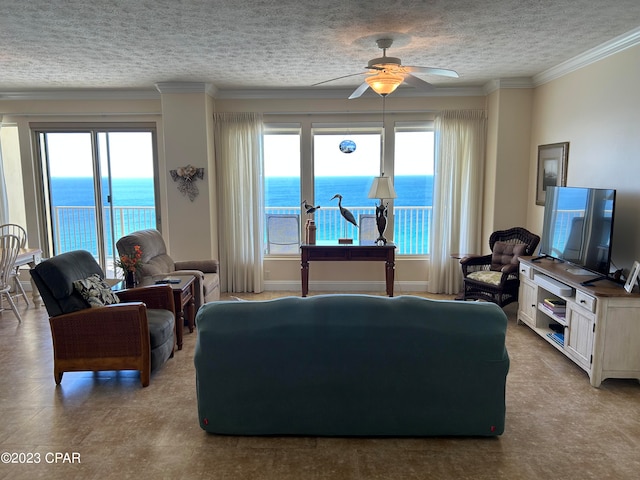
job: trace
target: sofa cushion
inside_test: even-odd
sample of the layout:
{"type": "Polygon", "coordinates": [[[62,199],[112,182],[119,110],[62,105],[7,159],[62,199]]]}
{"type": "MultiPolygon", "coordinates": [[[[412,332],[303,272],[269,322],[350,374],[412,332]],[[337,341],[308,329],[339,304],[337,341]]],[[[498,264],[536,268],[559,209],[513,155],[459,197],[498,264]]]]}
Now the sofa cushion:
{"type": "Polygon", "coordinates": [[[73,281],[74,288],[82,295],[82,297],[86,300],[90,307],[95,308],[107,305],[119,303],[119,298],[111,289],[109,285],[97,274],[94,274],[84,279],[73,281]]]}

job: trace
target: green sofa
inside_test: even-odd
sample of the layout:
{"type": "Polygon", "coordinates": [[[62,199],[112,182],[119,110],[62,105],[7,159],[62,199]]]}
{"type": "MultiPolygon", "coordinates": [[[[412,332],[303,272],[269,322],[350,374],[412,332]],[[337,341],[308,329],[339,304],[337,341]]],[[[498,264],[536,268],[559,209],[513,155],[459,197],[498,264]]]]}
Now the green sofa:
{"type": "Polygon", "coordinates": [[[196,316],[198,335],[194,359],[196,371],[198,411],[200,427],[210,433],[248,435],[382,436],[495,436],[503,433],[505,418],[505,384],[510,362],[505,346],[507,319],[502,309],[492,303],[439,301],[409,296],[391,297],[345,294],[316,296],[307,298],[289,297],[266,301],[219,301],[203,305],[196,316]]]}

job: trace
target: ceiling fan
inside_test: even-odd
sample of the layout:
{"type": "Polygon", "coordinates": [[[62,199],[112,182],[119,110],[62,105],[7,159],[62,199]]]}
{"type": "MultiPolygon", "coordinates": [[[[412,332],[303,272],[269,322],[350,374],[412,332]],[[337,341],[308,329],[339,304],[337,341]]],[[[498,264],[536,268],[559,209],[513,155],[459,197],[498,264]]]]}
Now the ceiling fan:
{"type": "Polygon", "coordinates": [[[454,78],[460,77],[454,70],[430,67],[410,66],[402,65],[400,58],[386,56],[386,50],[391,47],[394,39],[386,38],[376,40],[377,46],[384,51],[382,57],[375,58],[369,61],[365,71],[328,80],[317,83],[311,86],[319,85],[340,79],[358,75],[368,75],[363,83],[348,97],[352,99],[360,97],[369,87],[383,97],[393,92],[398,86],[404,82],[411,86],[424,90],[434,88],[431,84],[413,75],[412,73],[423,73],[454,78]]]}

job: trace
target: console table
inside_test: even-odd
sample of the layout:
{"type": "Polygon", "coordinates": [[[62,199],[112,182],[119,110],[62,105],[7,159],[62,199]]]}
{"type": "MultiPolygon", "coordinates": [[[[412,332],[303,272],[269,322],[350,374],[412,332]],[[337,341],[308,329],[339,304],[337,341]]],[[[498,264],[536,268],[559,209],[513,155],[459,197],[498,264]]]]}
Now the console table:
{"type": "Polygon", "coordinates": [[[574,274],[576,269],[567,264],[546,258],[534,261],[534,257],[520,257],[519,275],[520,281],[517,321],[524,323],[589,374],[591,386],[598,387],[605,378],[634,378],[640,380],[640,293],[626,293],[623,286],[609,280],[599,281],[588,287],[581,283],[598,275],[583,276],[574,274]],[[566,304],[566,312],[557,313],[545,306],[545,299],[563,300],[566,304]]]}
{"type": "Polygon", "coordinates": [[[309,262],[314,261],[385,261],[386,292],[388,296],[393,297],[395,265],[395,245],[391,243],[382,246],[372,245],[348,245],[333,243],[320,243],[315,245],[301,244],[301,266],[302,288],[302,297],[306,297],[308,293],[309,269],[309,262]]]}

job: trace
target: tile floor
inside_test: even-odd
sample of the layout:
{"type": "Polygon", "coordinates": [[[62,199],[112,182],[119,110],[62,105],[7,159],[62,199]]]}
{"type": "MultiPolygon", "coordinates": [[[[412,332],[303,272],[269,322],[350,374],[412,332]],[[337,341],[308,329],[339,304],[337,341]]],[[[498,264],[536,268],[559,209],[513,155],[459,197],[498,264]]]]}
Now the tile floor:
{"type": "MultiPolygon", "coordinates": [[[[599,389],[591,387],[586,374],[526,327],[515,324],[515,305],[506,308],[509,318],[507,341],[512,366],[508,377],[506,432],[499,438],[302,438],[213,436],[203,432],[197,423],[193,350],[197,333],[185,335],[184,349],[152,376],[150,386],[141,389],[137,372],[66,373],[60,386],[56,388],[52,374],[51,343],[45,308],[22,308],[23,324],[19,325],[10,310],[0,314],[0,452],[22,454],[14,459],[38,461],[30,464],[0,464],[0,479],[201,479],[450,479],[633,479],[640,477],[640,383],[635,380],[606,380],[599,389]]],[[[244,298],[270,298],[284,294],[237,295],[244,298]]]]}

